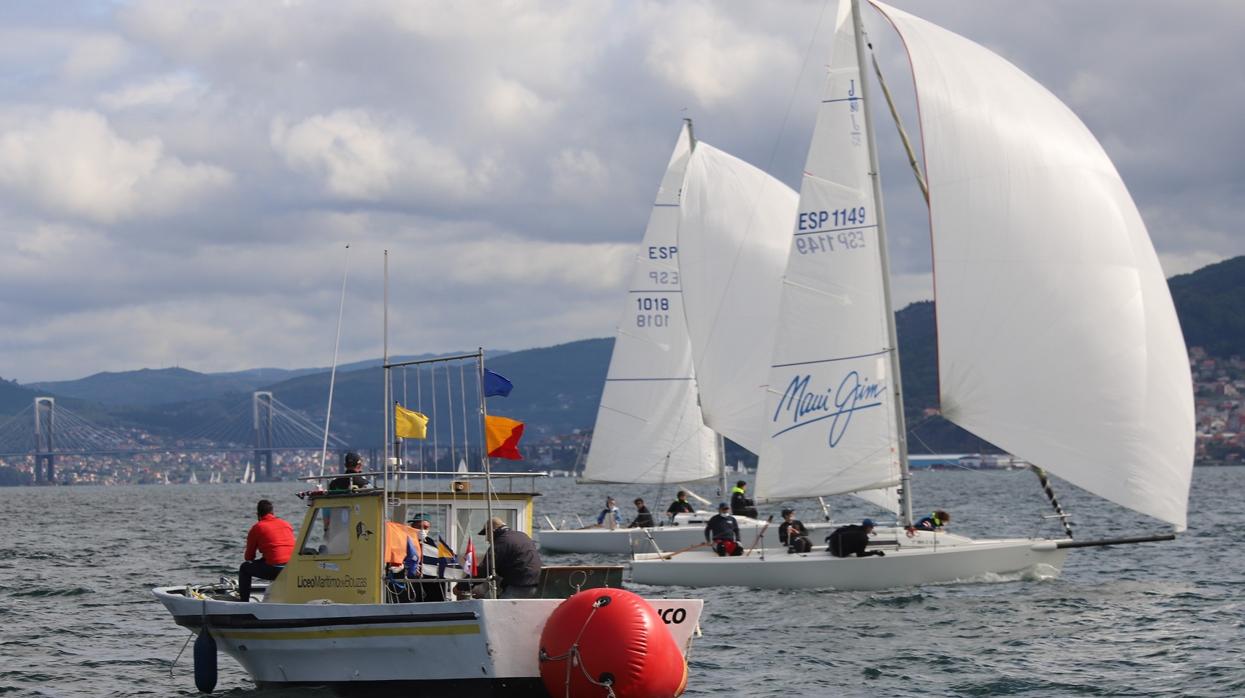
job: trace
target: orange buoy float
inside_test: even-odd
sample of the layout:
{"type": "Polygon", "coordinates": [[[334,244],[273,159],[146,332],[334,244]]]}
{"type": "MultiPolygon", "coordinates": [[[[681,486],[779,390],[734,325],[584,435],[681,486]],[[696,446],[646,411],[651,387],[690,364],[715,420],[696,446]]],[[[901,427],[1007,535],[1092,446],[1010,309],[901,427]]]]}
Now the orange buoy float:
{"type": "Polygon", "coordinates": [[[598,588],[579,592],[561,603],[549,617],[540,636],[540,672],[545,689],[555,698],[609,696],[620,698],[670,698],[681,695],[685,689],[688,675],[687,664],[674,638],[654,609],[642,597],[622,589],[598,588]]]}

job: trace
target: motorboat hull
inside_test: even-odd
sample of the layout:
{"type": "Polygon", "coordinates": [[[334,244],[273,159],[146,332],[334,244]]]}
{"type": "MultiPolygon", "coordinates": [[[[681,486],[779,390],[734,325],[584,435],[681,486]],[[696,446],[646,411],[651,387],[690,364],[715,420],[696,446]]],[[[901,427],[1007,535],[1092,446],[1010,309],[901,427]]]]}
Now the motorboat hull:
{"type": "Polygon", "coordinates": [[[711,551],[695,550],[665,560],[660,555],[638,555],[632,562],[632,581],[638,584],[699,587],[712,586],[738,586],[768,588],[822,588],[848,591],[881,589],[963,581],[988,581],[1028,574],[1041,577],[1052,577],[1060,574],[1067,551],[1056,546],[1054,541],[1031,539],[1002,539],[977,541],[957,536],[939,544],[928,533],[912,543],[896,545],[882,556],[836,558],[823,549],[803,554],[791,554],[781,549],[768,549],[743,557],[719,557],[711,551]]]}
{"type": "MultiPolygon", "coordinates": [[[[220,650],[234,659],[261,686],[321,685],[375,689],[410,686],[430,690],[452,686],[454,695],[543,694],[539,676],[539,638],[545,622],[563,599],[477,600],[399,604],[293,604],[223,601],[188,596],[185,586],[153,589],[154,596],[168,609],[177,623],[197,633],[209,631],[220,650]]],[[[650,603],[666,623],[685,657],[703,607],[703,601],[652,599],[650,603]]]]}

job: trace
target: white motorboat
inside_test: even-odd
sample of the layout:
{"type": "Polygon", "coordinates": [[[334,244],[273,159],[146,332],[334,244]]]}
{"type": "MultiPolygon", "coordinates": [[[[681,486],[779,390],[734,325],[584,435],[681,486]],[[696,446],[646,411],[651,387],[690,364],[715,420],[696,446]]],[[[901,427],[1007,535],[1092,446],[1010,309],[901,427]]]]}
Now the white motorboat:
{"type": "MultiPolygon", "coordinates": [[[[214,688],[217,647],[235,660],[262,687],[317,685],[381,692],[398,690],[450,695],[546,694],[550,684],[541,680],[542,665],[554,660],[542,654],[542,629],[574,592],[617,594],[622,575],[621,566],[543,567],[535,598],[499,599],[497,574],[474,578],[476,550],[492,552],[493,526],[480,535],[487,522],[498,517],[514,530],[531,533],[534,491],[509,486],[503,493],[491,487],[494,477],[485,455],[482,474],[401,471],[397,459],[386,459],[386,470],[359,475],[380,480],[376,489],[303,493],[309,503],[289,562],[264,592],[242,603],[229,583],[160,587],[152,592],[178,623],[196,633],[196,682],[205,692],[214,688]],[[402,524],[415,517],[432,522],[436,544],[424,547],[417,575],[393,574],[396,553],[400,569],[413,563],[418,531],[402,524]],[[471,584],[476,584],[476,598],[460,598],[471,584]]],[[[700,599],[652,599],[647,632],[670,633],[669,646],[686,655],[704,604],[700,599]]],[[[606,633],[611,647],[630,646],[632,657],[647,648],[647,639],[585,620],[580,634],[606,633]]],[[[475,374],[482,378],[483,353],[408,363],[475,361],[475,374]]],[[[481,454],[481,437],[471,444],[461,424],[462,452],[481,454]]],[[[483,423],[484,392],[478,387],[474,407],[478,423],[483,423]]],[[[576,660],[599,669],[604,658],[581,655],[576,660]]],[[[508,476],[533,480],[531,472],[508,476]]],[[[679,660],[686,681],[686,659],[679,660]]]]}
{"type": "MultiPolygon", "coordinates": [[[[1009,62],[967,39],[877,1],[869,1],[901,35],[910,61],[919,109],[924,169],[910,151],[919,183],[927,193],[933,246],[941,415],[1025,461],[1107,499],[1184,530],[1194,451],[1193,395],[1187,354],[1166,281],[1136,206],[1098,141],[1065,105],[1009,62]],[[1075,399],[1069,399],[1065,379],[1075,375],[1075,399]]],[[[769,374],[765,440],[760,456],[756,495],[771,500],[900,487],[903,526],[912,526],[912,502],[899,367],[868,81],[861,79],[866,47],[859,0],[840,3],[829,71],[802,180],[798,221],[792,232],[769,374]]],[[[1068,539],[973,540],[941,532],[930,546],[923,535],[900,537],[884,558],[835,558],[825,553],[720,559],[698,550],[672,557],[640,555],[632,563],[634,581],[652,584],[873,588],[1026,573],[1058,574],[1068,548],[1170,539],[1173,533],[1076,542],[1068,539]]]]}

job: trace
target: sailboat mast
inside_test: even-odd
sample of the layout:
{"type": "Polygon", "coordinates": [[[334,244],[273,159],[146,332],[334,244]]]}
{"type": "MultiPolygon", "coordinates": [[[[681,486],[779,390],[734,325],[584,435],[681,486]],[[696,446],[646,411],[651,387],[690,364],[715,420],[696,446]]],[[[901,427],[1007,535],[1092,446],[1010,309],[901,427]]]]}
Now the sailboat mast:
{"type": "Polygon", "coordinates": [[[725,455],[724,438],[721,434],[717,434],[715,454],[717,459],[719,479],[719,502],[727,498],[728,488],[727,476],[725,466],[725,455]]]}
{"type": "MultiPolygon", "coordinates": [[[[869,81],[862,78],[860,82],[867,139],[870,174],[876,208],[877,234],[883,281],[884,302],[890,352],[890,357],[898,451],[901,477],[901,512],[903,525],[908,528],[913,522],[911,495],[911,481],[902,394],[902,386],[896,326],[892,298],[885,220],[876,143],[872,120],[869,81]]],[[[865,61],[863,20],[859,0],[852,0],[851,5],[858,67],[866,65],[865,61]]]]}

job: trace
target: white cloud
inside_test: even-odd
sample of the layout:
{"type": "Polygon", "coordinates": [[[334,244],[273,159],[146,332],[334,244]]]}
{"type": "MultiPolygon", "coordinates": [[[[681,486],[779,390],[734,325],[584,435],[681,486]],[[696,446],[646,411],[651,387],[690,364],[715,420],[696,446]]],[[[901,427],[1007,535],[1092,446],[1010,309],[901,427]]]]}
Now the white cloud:
{"type": "Polygon", "coordinates": [[[73,43],[61,67],[61,75],[67,79],[75,81],[90,80],[111,75],[125,64],[130,56],[131,48],[120,36],[108,34],[80,37],[73,43]]]}
{"type": "Polygon", "coordinates": [[[202,94],[205,90],[190,75],[178,73],[159,77],[141,82],[131,83],[121,88],[100,95],[97,100],[101,105],[111,110],[136,109],[171,105],[185,99],[192,99],[202,94]]]}
{"type": "Polygon", "coordinates": [[[550,163],[553,172],[552,189],[556,197],[565,201],[590,201],[598,198],[605,193],[608,182],[608,173],[600,158],[595,152],[585,149],[562,149],[550,163]]]}
{"type": "Polygon", "coordinates": [[[170,214],[197,198],[221,190],[233,180],[229,172],[215,165],[188,164],[165,154],[159,137],[130,141],[117,134],[102,115],[95,112],[62,109],[28,120],[0,136],[0,192],[33,203],[47,213],[77,217],[98,222],[111,222],[123,219],[170,214]]]}
{"type": "Polygon", "coordinates": [[[409,123],[378,117],[362,109],[343,109],[324,115],[312,116],[289,126],[281,117],[273,120],[270,143],[291,169],[316,178],[327,193],[349,200],[379,201],[393,197],[426,199],[444,196],[465,200],[477,196],[490,184],[491,164],[484,160],[473,172],[452,149],[435,143],[421,135],[409,123]]]}
{"type": "Polygon", "coordinates": [[[780,75],[792,80],[798,67],[795,50],[780,37],[751,32],[738,25],[723,6],[699,2],[647,7],[652,38],[645,60],[651,71],[664,79],[674,88],[688,92],[701,106],[712,107],[737,98],[771,76],[780,75]]]}

